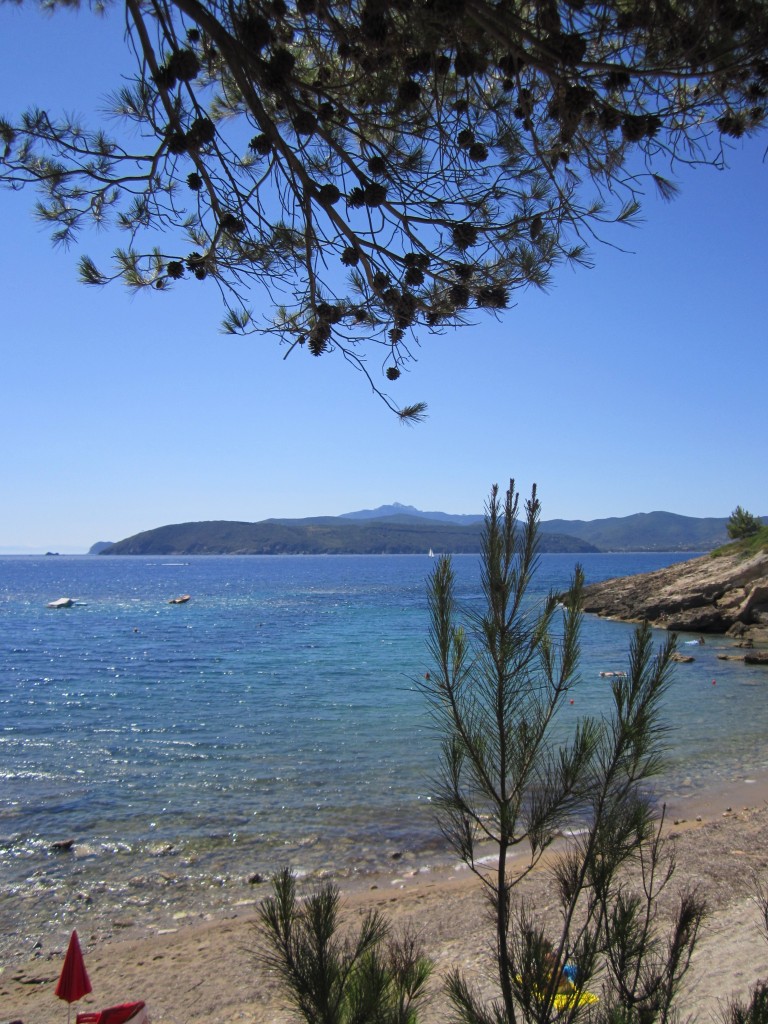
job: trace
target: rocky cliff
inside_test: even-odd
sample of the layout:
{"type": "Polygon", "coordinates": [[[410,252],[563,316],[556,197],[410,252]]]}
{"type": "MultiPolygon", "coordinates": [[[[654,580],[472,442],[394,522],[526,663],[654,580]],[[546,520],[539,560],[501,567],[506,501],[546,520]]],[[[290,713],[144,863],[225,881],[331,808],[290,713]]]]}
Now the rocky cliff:
{"type": "Polygon", "coordinates": [[[598,615],[630,621],[648,621],[656,627],[683,632],[727,634],[743,639],[747,643],[768,643],[768,550],[756,554],[728,553],[716,556],[707,555],[674,565],[651,573],[614,579],[585,587],[584,610],[598,615]]]}

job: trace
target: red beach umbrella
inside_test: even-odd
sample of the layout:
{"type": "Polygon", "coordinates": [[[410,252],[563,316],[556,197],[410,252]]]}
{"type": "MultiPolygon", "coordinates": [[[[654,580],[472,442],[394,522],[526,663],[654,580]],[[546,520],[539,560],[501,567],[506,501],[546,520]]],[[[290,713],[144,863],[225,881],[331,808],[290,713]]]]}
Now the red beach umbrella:
{"type": "Polygon", "coordinates": [[[71,1004],[93,990],[88,976],[76,931],[73,930],[59,980],[55,990],[55,995],[71,1004]]]}

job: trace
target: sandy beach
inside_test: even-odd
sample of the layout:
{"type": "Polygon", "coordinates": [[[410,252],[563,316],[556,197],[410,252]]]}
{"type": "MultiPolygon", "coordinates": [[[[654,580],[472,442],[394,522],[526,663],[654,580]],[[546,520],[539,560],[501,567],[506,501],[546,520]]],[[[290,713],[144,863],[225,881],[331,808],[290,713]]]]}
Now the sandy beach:
{"type": "MultiPolygon", "coordinates": [[[[138,937],[121,937],[118,928],[112,940],[96,942],[81,928],[80,938],[94,991],[72,1009],[93,1009],[133,999],[145,999],[153,1024],[208,1024],[218,1021],[285,1024],[294,1019],[273,979],[255,963],[255,900],[269,891],[267,885],[255,887],[252,900],[238,900],[225,915],[138,937]]],[[[697,885],[706,896],[709,910],[679,1008],[702,1022],[717,1019],[720,1003],[732,993],[744,998],[755,980],[768,977],[768,944],[760,930],[760,916],[752,895],[755,874],[768,881],[768,789],[763,782],[713,792],[706,803],[673,808],[665,828],[676,852],[677,868],[672,887],[675,893],[687,885],[697,885]]],[[[478,882],[466,870],[420,871],[409,867],[407,858],[393,863],[393,872],[362,889],[343,891],[345,915],[350,918],[370,907],[382,908],[394,926],[413,924],[438,965],[431,986],[433,998],[423,1017],[426,1024],[445,1019],[445,1003],[440,984],[440,973],[459,963],[478,986],[492,993],[489,933],[478,882]]],[[[59,948],[38,948],[31,958],[6,965],[0,974],[0,1020],[37,1024],[60,1024],[67,1018],[67,1006],[53,994],[69,935],[62,930],[59,948]]],[[[548,871],[539,870],[525,882],[525,893],[543,918],[556,911],[548,871]]]]}

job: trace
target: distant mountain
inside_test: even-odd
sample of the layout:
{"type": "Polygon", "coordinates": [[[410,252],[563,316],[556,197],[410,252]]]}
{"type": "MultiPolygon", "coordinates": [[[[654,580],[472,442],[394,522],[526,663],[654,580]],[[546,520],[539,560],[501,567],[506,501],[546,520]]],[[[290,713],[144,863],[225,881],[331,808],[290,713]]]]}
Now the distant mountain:
{"type": "MultiPolygon", "coordinates": [[[[707,551],[728,542],[727,518],[696,518],[660,511],[649,513],[639,513],[625,517],[614,517],[590,521],[558,519],[541,522],[541,534],[558,534],[580,539],[603,551],[707,551]]],[[[455,515],[439,512],[422,512],[410,506],[395,503],[370,510],[348,513],[338,518],[367,519],[383,519],[408,515],[436,521],[470,525],[483,522],[483,515],[455,515]]]]}
{"type": "Polygon", "coordinates": [[[661,511],[641,513],[619,518],[609,518],[590,521],[552,520],[542,523],[542,532],[567,533],[585,540],[603,551],[708,551],[729,541],[727,530],[728,518],[694,518],[661,511]]]}
{"type": "MultiPolygon", "coordinates": [[[[391,553],[425,553],[430,549],[442,553],[478,553],[483,516],[426,512],[398,503],[341,515],[298,519],[271,519],[256,523],[218,521],[170,525],[147,531],[103,548],[101,554],[170,554],[391,553]]],[[[553,519],[541,524],[542,552],[634,551],[708,551],[727,542],[727,519],[686,517],[662,511],[589,521],[553,519]]]]}
{"type": "MultiPolygon", "coordinates": [[[[697,518],[659,511],[590,521],[558,519],[541,522],[541,534],[558,534],[580,539],[602,551],[707,551],[728,542],[727,518],[697,518]]],[[[456,515],[440,512],[426,512],[396,502],[376,509],[348,513],[338,517],[358,520],[369,519],[386,520],[406,516],[465,525],[482,523],[484,515],[456,515]]]]}
{"type": "Polygon", "coordinates": [[[373,519],[389,519],[403,516],[407,516],[460,525],[471,525],[484,522],[484,515],[458,514],[453,514],[441,512],[429,512],[421,511],[412,506],[395,503],[388,505],[384,505],[372,510],[363,510],[342,514],[337,518],[358,520],[373,519]]]}
{"type": "MultiPolygon", "coordinates": [[[[388,519],[356,519],[327,517],[302,520],[271,520],[255,523],[216,521],[169,525],[135,535],[112,545],[100,553],[112,555],[279,554],[426,554],[431,549],[437,553],[479,553],[482,523],[463,526],[410,516],[396,516],[388,519]]],[[[542,550],[549,552],[587,552],[597,550],[588,543],[577,538],[549,534],[543,539],[542,550]]]]}
{"type": "Polygon", "coordinates": [[[89,549],[88,554],[94,555],[102,553],[106,549],[112,546],[113,542],[101,542],[101,541],[93,544],[89,549]]]}

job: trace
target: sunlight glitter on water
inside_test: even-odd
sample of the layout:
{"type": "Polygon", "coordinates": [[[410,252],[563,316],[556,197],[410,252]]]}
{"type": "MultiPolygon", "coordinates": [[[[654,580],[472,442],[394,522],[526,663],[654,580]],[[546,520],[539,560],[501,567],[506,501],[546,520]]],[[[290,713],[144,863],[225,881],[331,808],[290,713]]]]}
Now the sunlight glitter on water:
{"type": "MultiPolygon", "coordinates": [[[[386,869],[397,852],[413,866],[446,858],[428,800],[438,744],[416,683],[427,667],[426,557],[202,558],[172,567],[141,558],[0,559],[0,702],[4,713],[0,739],[0,907],[11,924],[5,943],[12,946],[49,920],[70,921],[85,915],[105,929],[121,906],[139,907],[141,921],[167,920],[169,914],[210,911],[253,893],[248,881],[287,863],[304,874],[355,877],[386,869]],[[51,612],[45,603],[58,593],[77,593],[85,605],[51,612]],[[194,595],[188,605],[168,606],[168,595],[183,592],[194,595]],[[54,852],[53,844],[71,839],[70,852],[54,852]]],[[[695,664],[679,666],[667,704],[674,731],[667,788],[684,795],[723,779],[768,771],[764,740],[768,724],[764,672],[717,660],[716,643],[697,651],[695,664]]],[[[563,718],[563,728],[583,714],[603,712],[608,694],[604,672],[625,669],[632,626],[585,619],[581,684],[563,718]]],[[[651,569],[678,559],[676,555],[582,556],[589,579],[651,569]]],[[[535,588],[540,595],[566,585],[574,558],[544,555],[535,588]]],[[[462,555],[455,562],[461,599],[471,602],[479,597],[477,558],[462,555]]]]}

